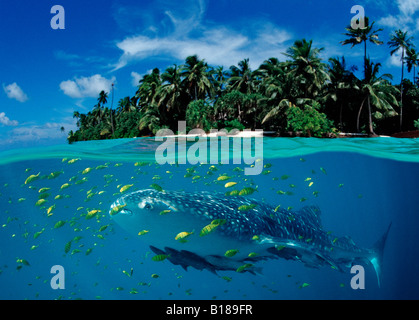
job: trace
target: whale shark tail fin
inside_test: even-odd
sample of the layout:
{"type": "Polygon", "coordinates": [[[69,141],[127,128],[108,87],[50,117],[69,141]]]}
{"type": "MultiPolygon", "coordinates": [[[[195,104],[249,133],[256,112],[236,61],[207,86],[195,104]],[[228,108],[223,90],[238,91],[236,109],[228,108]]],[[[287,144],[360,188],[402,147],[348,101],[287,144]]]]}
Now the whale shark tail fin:
{"type": "Polygon", "coordinates": [[[369,260],[370,262],[373,266],[376,273],[379,288],[381,286],[382,268],[383,255],[384,249],[388,234],[390,230],[392,223],[390,223],[386,231],[378,241],[374,244],[373,248],[372,248],[374,253],[369,260]]]}

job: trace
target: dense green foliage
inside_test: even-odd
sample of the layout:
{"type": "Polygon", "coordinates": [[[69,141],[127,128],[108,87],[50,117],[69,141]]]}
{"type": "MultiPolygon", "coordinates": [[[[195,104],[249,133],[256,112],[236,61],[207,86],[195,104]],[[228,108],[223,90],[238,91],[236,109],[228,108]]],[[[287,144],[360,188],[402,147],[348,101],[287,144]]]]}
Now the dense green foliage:
{"type": "MultiPolygon", "coordinates": [[[[413,82],[403,78],[400,85],[392,85],[390,74],[380,74],[381,64],[370,60],[367,54],[367,41],[376,45],[384,44],[378,39],[381,29],[373,30],[373,22],[370,26],[367,19],[367,28],[360,30],[345,29],[347,38],[342,44],[364,45],[364,79],[358,79],[354,73],[358,68],[354,66],[347,67],[345,57],[334,57],[325,62],[319,56],[324,48],[314,48],[312,41],[298,40],[284,53],[285,62],[273,57],[266,60],[255,70],[251,70],[248,58],[227,70],[209,65],[195,56],[188,56],[182,66],[172,65],[162,72],[156,68],[141,79],[134,95],[119,100],[117,108],[108,107],[108,94],[102,91],[93,110],[86,114],[74,113],[79,130],[68,134],[68,142],[99,139],[125,138],[156,134],[159,129],[167,128],[176,133],[178,121],[186,120],[188,130],[199,128],[204,130],[242,128],[261,129],[280,133],[297,132],[303,136],[325,136],[338,131],[389,134],[399,131],[414,130],[419,118],[419,89],[413,72],[413,82]]],[[[397,30],[388,44],[392,54],[398,47],[403,49],[403,68],[406,62],[408,72],[415,71],[418,61],[412,40],[405,31],[397,30]]]]}

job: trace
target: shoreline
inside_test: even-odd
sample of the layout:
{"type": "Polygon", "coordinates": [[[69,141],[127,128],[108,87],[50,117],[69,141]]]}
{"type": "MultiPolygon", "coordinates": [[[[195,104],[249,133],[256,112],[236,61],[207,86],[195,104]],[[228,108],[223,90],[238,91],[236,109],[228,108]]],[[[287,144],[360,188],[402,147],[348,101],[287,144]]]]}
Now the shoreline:
{"type": "MultiPolygon", "coordinates": [[[[266,131],[260,130],[253,131],[249,129],[244,129],[231,134],[232,133],[220,131],[207,133],[194,133],[173,135],[169,135],[161,136],[166,138],[199,137],[235,137],[243,138],[262,137],[289,138],[297,137],[301,137],[308,138],[301,132],[293,132],[281,133],[273,131],[266,131]]],[[[357,133],[343,132],[335,134],[330,134],[319,139],[349,138],[372,138],[376,137],[383,138],[411,138],[415,139],[419,137],[419,130],[411,131],[401,132],[390,135],[380,135],[372,136],[367,134],[361,133],[357,133]]],[[[156,137],[154,136],[143,136],[146,137],[156,137]]]]}

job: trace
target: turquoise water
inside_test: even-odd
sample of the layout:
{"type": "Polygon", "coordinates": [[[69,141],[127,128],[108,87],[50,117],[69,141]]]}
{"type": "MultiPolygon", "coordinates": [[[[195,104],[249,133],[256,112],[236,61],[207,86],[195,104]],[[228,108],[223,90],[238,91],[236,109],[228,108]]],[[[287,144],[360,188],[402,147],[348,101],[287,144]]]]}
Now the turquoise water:
{"type": "Polygon", "coordinates": [[[419,204],[417,182],[419,175],[419,142],[414,139],[379,138],[365,139],[264,138],[262,163],[264,167],[260,175],[246,176],[243,171],[249,164],[217,164],[211,169],[212,164],[156,164],[154,151],[161,143],[149,138],[80,143],[22,150],[11,150],[0,153],[0,299],[362,299],[419,299],[419,233],[419,204]],[[365,266],[365,290],[353,290],[350,284],[353,274],[339,272],[327,267],[316,269],[305,267],[302,263],[280,259],[260,262],[264,274],[260,275],[230,271],[220,271],[218,276],[206,271],[199,271],[191,268],[187,271],[166,261],[152,261],[153,254],[144,240],[146,236],[133,236],[116,224],[108,214],[110,205],[121,195],[121,187],[132,184],[128,192],[148,188],[154,183],[166,190],[205,191],[223,192],[248,187],[258,188],[250,197],[275,206],[297,210],[306,205],[317,205],[321,208],[323,228],[339,236],[349,235],[359,247],[371,247],[392,222],[384,254],[382,283],[379,289],[372,266],[365,266]],[[63,266],[65,289],[51,289],[51,268],[54,264],[63,266]],[[228,174],[237,185],[232,188],[225,188],[225,182],[216,180],[222,174],[228,174]],[[37,178],[25,184],[29,176],[38,174],[37,178]],[[89,219],[92,210],[99,210],[89,219]]]}

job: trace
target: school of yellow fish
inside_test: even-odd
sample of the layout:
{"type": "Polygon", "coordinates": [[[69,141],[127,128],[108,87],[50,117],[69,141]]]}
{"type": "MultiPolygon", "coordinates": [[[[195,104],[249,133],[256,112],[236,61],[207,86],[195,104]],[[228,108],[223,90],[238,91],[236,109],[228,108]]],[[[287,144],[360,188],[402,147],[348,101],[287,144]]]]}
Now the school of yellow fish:
{"type": "MultiPolygon", "coordinates": [[[[79,158],[63,158],[59,164],[60,170],[52,172],[41,171],[27,168],[20,185],[21,194],[9,198],[8,203],[16,205],[15,210],[19,211],[19,206],[33,202],[33,212],[26,216],[13,217],[11,210],[2,213],[1,224],[3,231],[24,219],[22,235],[10,234],[11,238],[23,238],[29,250],[38,253],[44,246],[46,250],[61,250],[63,262],[69,259],[78,266],[84,258],[97,266],[102,265],[102,255],[95,256],[95,251],[105,246],[109,238],[115,235],[114,225],[108,215],[109,205],[114,199],[126,193],[145,188],[152,188],[158,191],[173,189],[171,182],[174,175],[178,174],[185,179],[185,191],[189,181],[191,185],[201,183],[199,191],[208,186],[225,193],[227,197],[256,195],[262,197],[261,188],[252,176],[245,176],[241,167],[226,169],[226,165],[197,165],[188,167],[172,164],[169,170],[161,170],[160,165],[147,162],[125,163],[107,163],[86,167],[81,166],[85,162],[79,158]],[[133,171],[133,175],[128,179],[120,179],[116,170],[120,167],[125,173],[133,171]],[[42,215],[44,224],[36,223],[31,225],[30,215],[42,215]],[[144,185],[145,174],[160,172],[151,176],[150,183],[144,185]],[[74,213],[70,218],[61,213],[69,210],[74,213]],[[65,239],[60,238],[60,233],[73,235],[65,239]]],[[[305,189],[304,196],[298,200],[302,202],[319,196],[320,192],[314,189],[319,175],[312,169],[311,174],[300,181],[287,182],[292,180],[291,176],[286,174],[274,176],[275,166],[269,163],[264,165],[263,178],[271,180],[278,186],[270,188],[277,196],[268,200],[278,202],[277,210],[281,207],[291,210],[293,201],[287,199],[283,196],[294,196],[294,191],[301,184],[305,189]]],[[[147,293],[147,288],[164,276],[160,273],[151,273],[144,275],[143,271],[138,271],[138,262],[128,258],[120,272],[132,281],[131,289],[124,289],[123,285],[109,288],[112,293],[119,292],[126,292],[134,295],[147,293]],[[140,277],[145,281],[137,282],[140,277]]],[[[193,237],[210,237],[212,232],[227,221],[219,219],[202,226],[202,230],[181,230],[173,239],[182,243],[193,241],[193,237]]],[[[14,269],[20,272],[30,268],[35,263],[19,256],[16,260],[14,269]]],[[[168,256],[163,254],[150,257],[151,252],[147,251],[139,265],[148,260],[165,264],[168,256]]],[[[234,247],[224,252],[220,252],[220,256],[233,257],[240,251],[234,247]]],[[[240,274],[253,265],[246,262],[235,271],[240,274]]],[[[254,209],[255,205],[241,205],[238,210],[245,212],[254,209]]],[[[123,210],[125,204],[113,208],[109,215],[114,215],[123,210]]],[[[61,295],[57,298],[74,299],[80,294],[74,290],[69,297],[61,295]]],[[[138,230],[138,237],[147,237],[148,229],[138,230]]],[[[218,276],[225,282],[231,282],[235,276],[218,276]]],[[[0,198],[10,186],[5,183],[0,190],[0,198]]],[[[307,288],[310,283],[297,281],[299,288],[307,288]]],[[[163,210],[159,215],[174,214],[171,210],[163,210]]],[[[95,297],[100,300],[107,292],[102,292],[95,297]]],[[[42,281],[41,275],[35,275],[35,281],[42,281]]],[[[327,175],[326,169],[319,167],[322,174],[327,175]]],[[[180,280],[183,276],[175,271],[175,276],[180,280]]],[[[186,289],[186,295],[192,295],[192,289],[186,289]]],[[[0,265],[0,275],[5,271],[5,267],[0,265]]],[[[249,257],[257,256],[255,252],[248,252],[249,257]]],[[[73,271],[72,276],[76,277],[79,271],[73,271]]],[[[48,285],[49,279],[44,279],[43,284],[48,285]]],[[[340,183],[336,188],[343,188],[344,184],[340,183]]],[[[28,298],[39,298],[39,292],[33,297],[28,298]]],[[[258,241],[258,236],[254,235],[254,240],[258,241]]],[[[105,264],[104,269],[112,267],[105,264]]],[[[265,286],[272,292],[278,292],[265,286]]],[[[301,157],[300,162],[306,162],[301,157]]],[[[96,281],[93,286],[99,286],[96,281]]]]}

